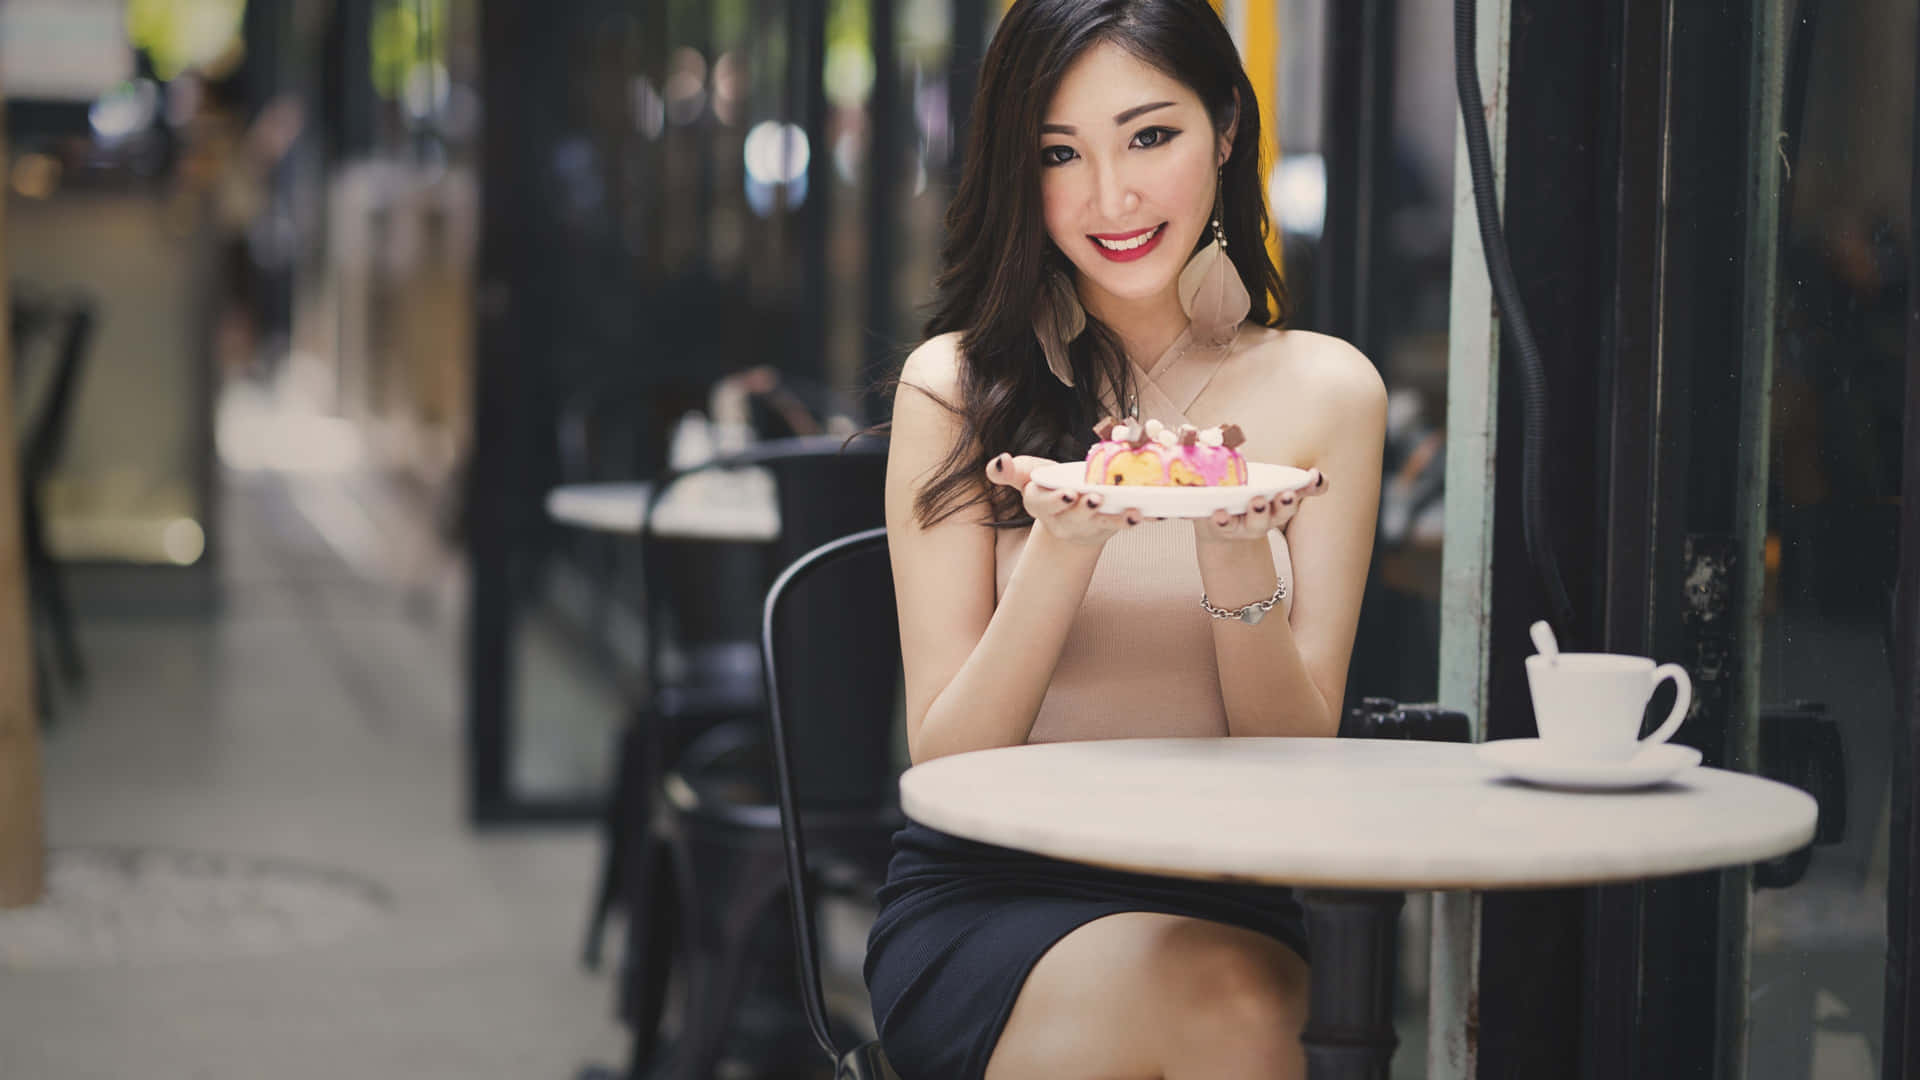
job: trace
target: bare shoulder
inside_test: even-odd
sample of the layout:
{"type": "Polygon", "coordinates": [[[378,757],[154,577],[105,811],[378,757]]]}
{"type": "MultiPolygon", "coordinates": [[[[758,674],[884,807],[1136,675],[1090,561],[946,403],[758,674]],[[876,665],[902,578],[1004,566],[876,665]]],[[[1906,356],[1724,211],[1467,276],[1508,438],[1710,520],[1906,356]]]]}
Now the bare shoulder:
{"type": "Polygon", "coordinates": [[[1387,391],[1373,363],[1349,342],[1333,336],[1302,330],[1261,329],[1241,356],[1232,386],[1223,399],[1237,401],[1235,413],[1258,423],[1263,433],[1248,432],[1259,443],[1252,451],[1263,458],[1312,465],[1347,448],[1378,442],[1384,438],[1387,391]]]}
{"type": "Polygon", "coordinates": [[[1366,355],[1344,339],[1310,330],[1269,330],[1255,348],[1268,362],[1262,365],[1275,383],[1284,384],[1284,390],[1297,396],[1304,393],[1323,405],[1361,407],[1376,403],[1384,409],[1387,391],[1377,368],[1366,355]]]}
{"type": "Polygon", "coordinates": [[[962,359],[959,333],[947,333],[931,338],[915,348],[904,363],[893,402],[890,459],[905,474],[916,478],[915,484],[933,474],[966,437],[962,420],[962,359]]]}
{"type": "Polygon", "coordinates": [[[902,384],[949,403],[958,401],[962,361],[960,346],[961,333],[953,330],[928,339],[914,349],[907,357],[900,376],[902,384]]]}

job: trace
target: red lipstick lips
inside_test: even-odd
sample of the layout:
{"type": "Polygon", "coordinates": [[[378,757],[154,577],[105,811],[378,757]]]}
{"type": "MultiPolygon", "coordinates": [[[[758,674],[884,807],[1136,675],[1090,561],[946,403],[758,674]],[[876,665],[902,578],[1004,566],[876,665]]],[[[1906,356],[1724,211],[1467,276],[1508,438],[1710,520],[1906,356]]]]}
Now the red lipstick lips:
{"type": "Polygon", "coordinates": [[[1108,260],[1118,262],[1130,262],[1142,258],[1156,248],[1164,233],[1165,223],[1156,226],[1121,234],[1090,234],[1089,238],[1098,252],[1108,260]],[[1134,246],[1117,249],[1106,245],[1139,241],[1143,236],[1148,238],[1134,246]]]}

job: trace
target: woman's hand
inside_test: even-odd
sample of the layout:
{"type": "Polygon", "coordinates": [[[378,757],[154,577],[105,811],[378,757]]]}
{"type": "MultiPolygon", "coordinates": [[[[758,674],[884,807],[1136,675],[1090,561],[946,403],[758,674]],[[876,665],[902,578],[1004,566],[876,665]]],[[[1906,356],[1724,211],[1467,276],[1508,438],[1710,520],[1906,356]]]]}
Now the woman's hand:
{"type": "Polygon", "coordinates": [[[1138,524],[1143,519],[1138,510],[1129,510],[1123,514],[1099,513],[1100,497],[1096,492],[1084,495],[1043,486],[1032,479],[1033,470],[1055,463],[1040,457],[1003,454],[989,461],[986,471],[989,482],[1021,490],[1026,511],[1055,538],[1069,543],[1095,547],[1102,546],[1114,533],[1138,524]]]}
{"type": "Polygon", "coordinates": [[[1244,514],[1231,515],[1225,510],[1218,511],[1210,518],[1195,519],[1194,524],[1196,541],[1203,544],[1265,539],[1271,529],[1283,527],[1306,498],[1325,493],[1328,489],[1327,478],[1317,468],[1311,471],[1311,482],[1303,488],[1281,493],[1273,498],[1255,497],[1244,514]]]}

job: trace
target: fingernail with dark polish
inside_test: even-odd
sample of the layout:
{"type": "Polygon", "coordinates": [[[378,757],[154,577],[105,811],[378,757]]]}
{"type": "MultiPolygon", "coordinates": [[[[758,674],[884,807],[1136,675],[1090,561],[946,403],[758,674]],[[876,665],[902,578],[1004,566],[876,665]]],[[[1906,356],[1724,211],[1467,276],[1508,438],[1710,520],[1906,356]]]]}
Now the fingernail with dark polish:
{"type": "Polygon", "coordinates": [[[1071,504],[1074,500],[1074,497],[1072,493],[1064,492],[1060,494],[1063,503],[1071,504]]]}

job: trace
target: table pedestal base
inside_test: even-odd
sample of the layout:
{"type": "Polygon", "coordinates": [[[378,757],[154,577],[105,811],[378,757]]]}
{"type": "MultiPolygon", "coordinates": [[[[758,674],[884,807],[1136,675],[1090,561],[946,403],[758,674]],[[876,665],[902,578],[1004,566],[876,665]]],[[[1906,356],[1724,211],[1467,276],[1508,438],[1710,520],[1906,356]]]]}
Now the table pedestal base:
{"type": "Polygon", "coordinates": [[[1310,1080],[1389,1080],[1391,1059],[1398,1043],[1393,1023],[1393,997],[1397,980],[1395,944],[1403,893],[1305,888],[1300,895],[1306,910],[1312,956],[1308,1023],[1303,1036],[1310,1080]]]}

